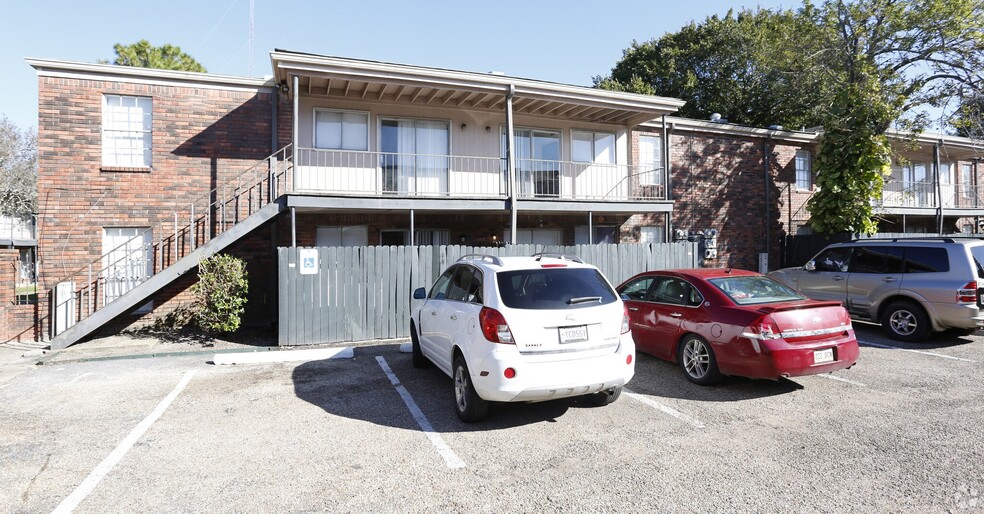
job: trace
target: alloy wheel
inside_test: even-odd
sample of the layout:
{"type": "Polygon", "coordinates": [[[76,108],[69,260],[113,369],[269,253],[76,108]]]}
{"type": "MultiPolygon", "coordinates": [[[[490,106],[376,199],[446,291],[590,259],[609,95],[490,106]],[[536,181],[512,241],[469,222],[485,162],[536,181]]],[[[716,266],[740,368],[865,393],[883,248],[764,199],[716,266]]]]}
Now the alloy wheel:
{"type": "Polygon", "coordinates": [[[710,357],[708,348],[698,339],[695,338],[688,341],[685,346],[683,354],[684,362],[684,366],[688,374],[697,379],[704,377],[707,373],[710,365],[710,357]]]}

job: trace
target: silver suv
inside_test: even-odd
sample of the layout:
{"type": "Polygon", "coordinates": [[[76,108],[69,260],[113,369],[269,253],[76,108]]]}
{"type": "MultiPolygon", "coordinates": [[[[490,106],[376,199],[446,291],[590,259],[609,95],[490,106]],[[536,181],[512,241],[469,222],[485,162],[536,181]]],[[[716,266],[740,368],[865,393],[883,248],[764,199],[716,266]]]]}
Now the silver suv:
{"type": "Polygon", "coordinates": [[[868,239],[830,245],[802,267],[777,270],[768,274],[813,299],[841,301],[853,316],[881,323],[890,337],[905,341],[918,341],[926,339],[932,331],[952,330],[966,335],[984,326],[984,306],[981,295],[984,284],[984,239],[928,238],[868,239]]]}

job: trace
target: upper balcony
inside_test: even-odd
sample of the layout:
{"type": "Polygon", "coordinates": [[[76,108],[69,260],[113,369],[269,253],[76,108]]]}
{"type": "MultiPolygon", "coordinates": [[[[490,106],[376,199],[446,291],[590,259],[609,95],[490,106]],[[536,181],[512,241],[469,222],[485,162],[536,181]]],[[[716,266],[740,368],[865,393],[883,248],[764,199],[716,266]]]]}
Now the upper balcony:
{"type": "MultiPolygon", "coordinates": [[[[497,158],[359,151],[344,151],[303,148],[298,150],[295,171],[294,191],[302,193],[367,196],[431,198],[473,198],[504,199],[509,197],[509,178],[504,158],[497,158]]],[[[665,171],[662,167],[530,159],[515,159],[517,198],[523,200],[617,202],[666,200],[665,171]]]]}
{"type": "MultiPolygon", "coordinates": [[[[674,112],[684,103],[680,100],[544,82],[495,74],[465,72],[277,51],[271,54],[278,84],[291,103],[292,141],[295,149],[292,189],[316,202],[318,196],[361,198],[359,205],[414,201],[429,200],[432,208],[495,209],[522,204],[531,209],[572,211],[606,209],[628,212],[648,202],[647,212],[672,210],[672,204],[666,201],[665,147],[648,142],[646,155],[629,147],[632,127],[674,112]],[[507,162],[508,155],[513,155],[514,190],[507,162]]],[[[356,200],[342,199],[330,205],[355,205],[356,200]]]]}

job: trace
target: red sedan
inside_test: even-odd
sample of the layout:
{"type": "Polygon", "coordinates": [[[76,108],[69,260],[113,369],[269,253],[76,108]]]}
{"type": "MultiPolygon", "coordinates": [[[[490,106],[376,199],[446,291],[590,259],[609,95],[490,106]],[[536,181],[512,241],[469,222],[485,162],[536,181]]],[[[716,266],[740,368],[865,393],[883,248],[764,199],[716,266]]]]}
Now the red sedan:
{"type": "Polygon", "coordinates": [[[617,287],[628,310],[632,334],[638,350],[678,364],[689,381],[703,385],[715,384],[725,375],[773,379],[830,372],[851,367],[859,356],[858,344],[848,313],[839,302],[810,300],[782,284],[758,273],[735,269],[708,269],[655,270],[637,275],[617,287]]]}

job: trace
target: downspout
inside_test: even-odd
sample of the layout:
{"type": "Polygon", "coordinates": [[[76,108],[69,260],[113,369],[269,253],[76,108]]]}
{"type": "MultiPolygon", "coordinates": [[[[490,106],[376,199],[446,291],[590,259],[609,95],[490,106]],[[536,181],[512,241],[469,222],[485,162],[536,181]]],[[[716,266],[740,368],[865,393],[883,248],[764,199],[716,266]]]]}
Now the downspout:
{"type": "Polygon", "coordinates": [[[771,260],[771,231],[770,208],[770,171],[769,144],[773,135],[770,134],[763,142],[764,193],[765,199],[765,251],[767,259],[771,260]]]}
{"type": "Polygon", "coordinates": [[[509,187],[511,216],[510,231],[510,243],[514,245],[517,244],[517,221],[518,215],[516,179],[515,172],[514,145],[514,131],[513,108],[512,102],[515,91],[515,86],[510,83],[506,97],[506,129],[507,135],[506,139],[507,167],[509,187]]]}
{"type": "MultiPolygon", "coordinates": [[[[666,200],[672,201],[671,182],[671,173],[669,132],[666,120],[666,114],[662,115],[663,153],[664,161],[663,171],[666,187],[666,200]]],[[[665,222],[666,230],[664,236],[664,242],[673,242],[672,229],[672,222],[673,206],[671,202],[671,209],[666,215],[665,222]]]]}
{"type": "Polygon", "coordinates": [[[292,138],[292,165],[294,170],[293,177],[293,184],[291,184],[291,191],[296,191],[296,187],[298,166],[297,155],[298,149],[299,127],[299,79],[298,75],[292,75],[292,82],[293,103],[292,138]]]}
{"type": "Polygon", "coordinates": [[[937,207],[937,223],[938,235],[943,235],[943,204],[942,189],[940,171],[940,146],[942,143],[942,139],[934,143],[934,148],[934,172],[936,185],[937,207]]]}

